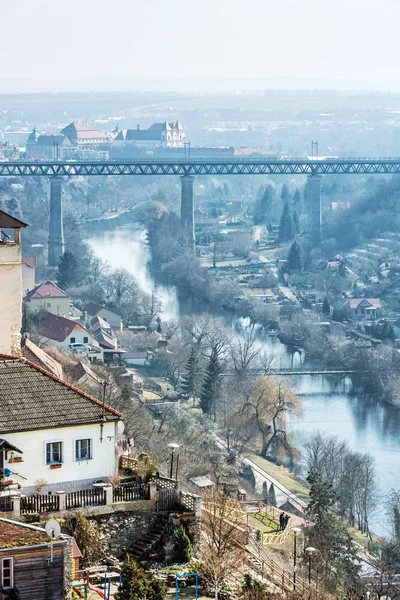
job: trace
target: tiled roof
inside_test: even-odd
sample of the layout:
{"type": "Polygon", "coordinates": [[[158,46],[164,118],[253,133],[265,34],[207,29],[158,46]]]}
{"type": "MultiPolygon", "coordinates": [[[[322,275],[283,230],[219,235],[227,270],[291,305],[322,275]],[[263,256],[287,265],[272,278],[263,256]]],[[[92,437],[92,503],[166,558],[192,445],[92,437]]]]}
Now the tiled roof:
{"type": "Polygon", "coordinates": [[[85,305],[84,310],[88,315],[92,316],[96,316],[100,310],[104,308],[105,309],[119,316],[122,316],[118,312],[114,310],[97,303],[93,302],[90,302],[85,305]]]}
{"type": "Polygon", "coordinates": [[[7,228],[12,229],[25,227],[29,226],[27,224],[5,212],[1,210],[0,211],[0,228],[7,228]]]}
{"type": "Polygon", "coordinates": [[[381,309],[381,303],[379,298],[354,298],[347,300],[346,305],[353,309],[357,309],[361,304],[363,308],[370,309],[381,309]]]}
{"type": "Polygon", "coordinates": [[[67,136],[71,141],[75,139],[91,139],[96,138],[101,139],[105,139],[105,134],[101,132],[89,123],[85,122],[74,121],[67,126],[61,130],[61,134],[67,136]]]}
{"type": "Polygon", "coordinates": [[[43,282],[38,285],[26,295],[26,300],[35,299],[58,298],[69,298],[68,294],[51,281],[47,280],[48,281],[43,282]]]}
{"type": "MultiPolygon", "coordinates": [[[[65,382],[23,358],[15,358],[0,354],[0,434],[22,431],[29,431],[102,422],[103,404],[94,398],[75,387],[65,382]]],[[[109,421],[116,421],[122,416],[119,412],[105,405],[104,410],[104,420],[109,421]]]]}
{"type": "Polygon", "coordinates": [[[63,370],[61,365],[55,359],[48,355],[45,351],[40,348],[29,339],[25,339],[22,343],[22,355],[27,359],[36,365],[43,369],[48,371],[57,377],[63,380],[63,370]]]}
{"type": "Polygon", "coordinates": [[[36,268],[37,262],[37,257],[35,256],[23,256],[22,258],[22,262],[30,268],[36,268]]]}
{"type": "Polygon", "coordinates": [[[89,331],[78,322],[64,317],[55,315],[49,312],[47,316],[42,320],[38,328],[40,334],[50,339],[61,342],[65,341],[72,332],[77,330],[81,330],[85,332],[89,335],[91,335],[89,331]]]}
{"type": "Polygon", "coordinates": [[[101,317],[100,316],[96,316],[91,319],[90,324],[90,330],[93,332],[97,330],[98,328],[102,328],[107,330],[111,329],[111,327],[109,323],[101,317]]]}
{"type": "Polygon", "coordinates": [[[83,377],[87,375],[100,384],[104,381],[99,377],[96,374],[89,366],[80,361],[78,361],[71,370],[71,374],[74,380],[79,381],[83,377]]]}
{"type": "Polygon", "coordinates": [[[157,122],[152,125],[147,129],[150,130],[159,130],[164,131],[169,130],[171,129],[171,125],[166,121],[162,122],[157,122]]]}
{"type": "Polygon", "coordinates": [[[47,135],[40,135],[36,143],[39,146],[48,147],[52,147],[56,144],[64,146],[71,146],[71,142],[69,140],[65,135],[59,134],[49,134],[47,135]]]}

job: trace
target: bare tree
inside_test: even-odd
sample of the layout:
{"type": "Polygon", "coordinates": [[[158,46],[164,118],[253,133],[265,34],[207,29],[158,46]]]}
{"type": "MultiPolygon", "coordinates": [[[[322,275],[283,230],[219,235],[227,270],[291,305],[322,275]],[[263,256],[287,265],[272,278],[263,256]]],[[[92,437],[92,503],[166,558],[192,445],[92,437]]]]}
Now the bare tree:
{"type": "Polygon", "coordinates": [[[214,489],[206,494],[203,498],[203,506],[201,520],[202,537],[201,542],[201,558],[204,574],[214,588],[215,600],[218,600],[218,594],[222,583],[232,571],[236,571],[242,560],[243,554],[242,546],[246,545],[247,537],[247,531],[245,517],[239,503],[218,489],[214,489]]]}

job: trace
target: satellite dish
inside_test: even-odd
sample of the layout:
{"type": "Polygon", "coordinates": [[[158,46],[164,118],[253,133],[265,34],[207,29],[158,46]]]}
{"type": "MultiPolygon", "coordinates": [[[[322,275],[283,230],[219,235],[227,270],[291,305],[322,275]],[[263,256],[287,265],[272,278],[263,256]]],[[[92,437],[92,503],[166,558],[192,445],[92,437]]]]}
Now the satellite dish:
{"type": "Polygon", "coordinates": [[[51,519],[51,520],[47,521],[45,525],[45,529],[47,534],[52,540],[57,539],[60,535],[61,531],[59,523],[55,520],[51,519]]]}
{"type": "Polygon", "coordinates": [[[123,421],[118,421],[118,425],[117,426],[119,435],[120,434],[122,434],[124,432],[125,426],[123,421]]]}

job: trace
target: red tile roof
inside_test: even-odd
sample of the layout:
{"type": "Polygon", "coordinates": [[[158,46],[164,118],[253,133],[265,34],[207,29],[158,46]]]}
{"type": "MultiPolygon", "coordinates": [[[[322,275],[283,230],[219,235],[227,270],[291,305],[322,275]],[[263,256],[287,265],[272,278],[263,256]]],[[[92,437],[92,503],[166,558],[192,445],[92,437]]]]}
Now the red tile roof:
{"type": "Polygon", "coordinates": [[[93,338],[88,330],[78,322],[68,318],[48,313],[47,317],[42,320],[38,328],[40,334],[50,339],[61,342],[65,341],[72,332],[78,330],[86,333],[93,338]]]}
{"type": "Polygon", "coordinates": [[[50,280],[46,280],[48,281],[43,282],[38,285],[32,290],[27,294],[25,300],[35,299],[58,298],[69,298],[69,295],[50,280]]]}
{"type": "Polygon", "coordinates": [[[30,268],[36,268],[37,264],[37,257],[35,256],[23,256],[22,258],[22,262],[30,268]]]}
{"type": "Polygon", "coordinates": [[[72,141],[76,139],[94,139],[92,138],[104,139],[106,138],[105,134],[101,132],[89,123],[85,122],[74,121],[60,131],[64,135],[72,141]]]}
{"type": "Polygon", "coordinates": [[[22,357],[18,358],[6,355],[0,355],[0,404],[2,408],[0,415],[0,433],[5,433],[37,430],[102,422],[103,416],[106,421],[117,421],[122,417],[121,413],[99,401],[95,398],[72,385],[60,379],[22,357]]]}

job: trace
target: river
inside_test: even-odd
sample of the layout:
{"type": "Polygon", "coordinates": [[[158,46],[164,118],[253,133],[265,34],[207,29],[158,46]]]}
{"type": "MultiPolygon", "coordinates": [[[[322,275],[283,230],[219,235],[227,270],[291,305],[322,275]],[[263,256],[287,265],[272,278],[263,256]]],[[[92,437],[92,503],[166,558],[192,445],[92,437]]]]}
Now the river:
{"type": "MultiPolygon", "coordinates": [[[[336,376],[292,376],[290,380],[296,393],[301,396],[303,403],[302,417],[290,418],[289,425],[294,435],[295,444],[301,449],[304,441],[311,432],[319,430],[329,435],[335,435],[346,441],[351,448],[357,451],[370,453],[375,458],[378,487],[381,500],[379,509],[371,520],[371,528],[378,534],[383,535],[387,533],[384,524],[383,499],[391,487],[400,488],[400,410],[377,402],[367,396],[352,394],[350,378],[340,379],[336,376]]],[[[144,230],[131,226],[124,226],[117,229],[91,235],[89,242],[97,256],[107,261],[114,268],[123,267],[134,275],[142,289],[149,293],[156,291],[163,305],[162,319],[166,320],[179,317],[179,306],[176,291],[173,287],[156,285],[148,271],[149,253],[144,230]]],[[[260,342],[277,360],[283,368],[299,361],[299,355],[292,355],[278,339],[261,334],[260,342]]],[[[243,321],[237,321],[234,326],[238,330],[246,325],[243,321]]]]}

